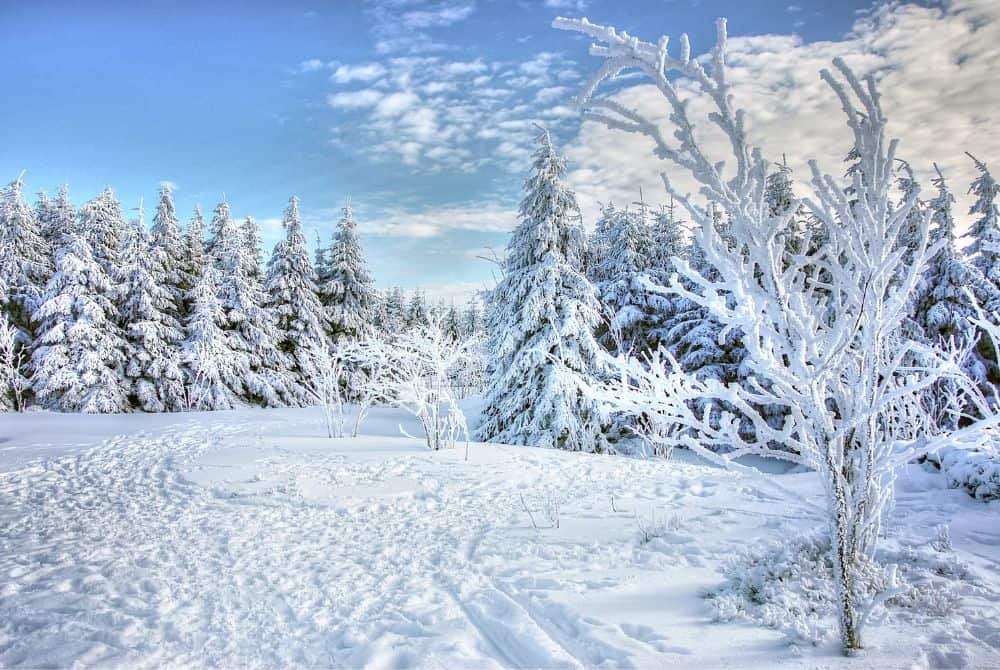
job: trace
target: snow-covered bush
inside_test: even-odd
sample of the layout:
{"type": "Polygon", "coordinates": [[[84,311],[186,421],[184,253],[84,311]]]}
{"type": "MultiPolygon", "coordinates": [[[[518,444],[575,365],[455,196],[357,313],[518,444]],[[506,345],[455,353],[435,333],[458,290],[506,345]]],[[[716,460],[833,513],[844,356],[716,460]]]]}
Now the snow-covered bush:
{"type": "MultiPolygon", "coordinates": [[[[654,142],[656,156],[697,180],[702,198],[722,209],[728,235],[719,235],[712,207],[700,206],[662,174],[666,189],[693,219],[695,239],[718,276],[706,278],[681,258],[675,266],[690,285],[674,280],[664,292],[681,295],[709,311],[728,331],[742,330],[746,373],[741,386],[686,374],[667,351],[642,360],[618,360],[619,378],[591,390],[611,406],[654,415],[679,427],[665,438],[726,467],[739,468],[736,458],[749,454],[789,461],[818,471],[826,496],[825,506],[836,607],[842,647],[847,654],[862,647],[861,632],[867,612],[886,594],[871,581],[884,512],[891,507],[895,469],[914,455],[907,447],[927,430],[920,399],[924,390],[946,378],[972,386],[956,359],[909,339],[901,332],[922,270],[941,245],[928,245],[928,213],[914,222],[915,189],[901,205],[892,198],[897,142],[885,138],[886,121],[873,77],[862,81],[839,59],[833,61],[839,77],[825,70],[820,75],[840,101],[852,133],[859,167],[851,176],[850,192],[812,163],[812,196],[802,202],[824,231],[819,244],[807,230],[802,243],[788,247],[785,233],[800,203],[774,211],[765,196],[770,165],[759,148],[749,145],[744,113],[736,108],[726,75],[726,21],[718,20],[716,45],[706,59],[692,58],[688,38],[682,34],[678,53],[670,54],[666,36],[655,45],[588,21],[559,18],[555,27],[582,33],[601,43],[590,50],[606,62],[587,84],[580,99],[588,117],[616,129],[642,133],[654,142]],[[676,141],[672,144],[651,119],[611,98],[592,98],[601,82],[632,68],[651,78],[666,102],[676,141]],[[694,91],[709,98],[714,109],[705,121],[728,138],[726,160],[705,154],[693,131],[695,123],[679,90],[678,75],[694,91]],[[713,420],[712,407],[729,405],[734,409],[713,420]],[[753,438],[740,429],[743,419],[752,422],[753,438]],[[709,400],[709,405],[696,412],[690,401],[709,400]],[[901,243],[916,222],[918,234],[901,243]]],[[[995,425],[1000,417],[994,416],[956,432],[934,436],[923,445],[931,450],[995,425]]]]}
{"type": "Polygon", "coordinates": [[[317,340],[312,342],[310,347],[302,352],[302,360],[308,363],[309,374],[304,380],[302,385],[310,398],[322,407],[329,438],[341,438],[345,436],[344,387],[346,372],[346,351],[341,348],[326,341],[317,340]]]}
{"type": "Polygon", "coordinates": [[[0,411],[8,410],[8,400],[15,411],[24,411],[25,393],[29,387],[29,382],[23,371],[26,359],[23,346],[18,337],[18,331],[5,314],[0,313],[0,411]]]}
{"type": "Polygon", "coordinates": [[[993,450],[981,449],[969,449],[953,447],[943,449],[926,457],[925,461],[940,471],[946,478],[949,487],[963,489],[971,496],[983,502],[1000,499],[1000,454],[993,450]]]}
{"type": "Polygon", "coordinates": [[[453,448],[460,437],[469,440],[469,432],[465,416],[458,404],[452,385],[452,374],[471,356],[469,342],[452,340],[441,326],[440,318],[431,316],[427,324],[411,328],[392,343],[388,388],[396,405],[407,410],[419,420],[429,449],[453,448]]]}
{"type": "MultiPolygon", "coordinates": [[[[837,613],[839,605],[829,535],[815,534],[800,539],[779,541],[745,551],[727,561],[723,569],[724,583],[706,594],[706,599],[717,621],[746,621],[784,632],[790,644],[806,643],[816,645],[827,642],[833,635],[827,621],[837,613]]],[[[935,540],[925,547],[906,547],[878,553],[879,561],[868,561],[862,566],[867,578],[863,582],[865,596],[880,605],[869,616],[885,616],[913,622],[946,616],[955,610],[964,591],[981,589],[973,573],[950,551],[936,549],[935,540]]]]}

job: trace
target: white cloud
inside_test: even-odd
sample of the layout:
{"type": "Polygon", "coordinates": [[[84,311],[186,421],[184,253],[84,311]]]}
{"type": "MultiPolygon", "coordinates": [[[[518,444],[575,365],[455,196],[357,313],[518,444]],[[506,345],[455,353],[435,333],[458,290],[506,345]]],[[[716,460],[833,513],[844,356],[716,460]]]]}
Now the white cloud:
{"type": "Polygon", "coordinates": [[[355,91],[341,92],[332,94],[327,97],[328,104],[333,107],[348,108],[363,108],[375,106],[383,97],[382,93],[373,89],[363,89],[355,91]]]}
{"type": "Polygon", "coordinates": [[[471,74],[476,74],[484,72],[488,69],[487,65],[481,60],[475,60],[473,61],[458,61],[447,63],[443,68],[444,73],[451,76],[459,76],[471,74]]]}
{"type": "Polygon", "coordinates": [[[380,78],[385,75],[387,69],[381,64],[376,62],[370,63],[351,65],[345,64],[338,67],[331,76],[332,81],[339,84],[344,84],[357,81],[364,82],[370,82],[380,78]]]}
{"type": "MultiPolygon", "coordinates": [[[[730,38],[730,77],[738,105],[747,109],[749,138],[761,145],[768,158],[779,159],[785,152],[800,185],[810,178],[804,161],[815,157],[823,168],[839,178],[845,167],[841,161],[850,148],[851,137],[835,96],[817,73],[839,55],[860,73],[876,72],[891,135],[901,139],[899,152],[926,180],[935,161],[940,165],[960,202],[955,212],[964,212],[970,203],[963,195],[975,170],[963,152],[969,149],[983,160],[1000,166],[1000,135],[993,130],[1000,119],[1000,87],[996,87],[997,46],[1000,42],[1000,4],[989,0],[955,0],[944,6],[886,5],[858,24],[845,40],[804,44],[795,36],[767,36],[730,38]]],[[[636,200],[641,185],[649,202],[664,197],[658,173],[664,169],[686,191],[695,187],[681,172],[653,157],[649,140],[586,122],[567,151],[571,164],[570,180],[576,189],[588,222],[595,220],[597,203],[613,199],[624,204],[636,200]]],[[[657,117],[666,129],[665,105],[654,87],[643,84],[618,93],[621,102],[657,117]]],[[[724,139],[707,129],[705,98],[692,99],[689,110],[711,158],[728,158],[724,139]]]]}
{"type": "Polygon", "coordinates": [[[420,102],[419,96],[410,91],[402,91],[386,95],[376,104],[375,113],[375,117],[395,117],[400,115],[420,102]]]}
{"type": "Polygon", "coordinates": [[[300,72],[305,73],[314,72],[320,70],[324,67],[323,61],[314,58],[300,62],[298,68],[300,72]]]}
{"type": "Polygon", "coordinates": [[[508,232],[514,228],[517,223],[517,210],[502,207],[492,203],[440,207],[416,212],[408,211],[395,211],[370,219],[359,224],[363,232],[378,235],[427,238],[458,230],[488,232],[508,232]]]}

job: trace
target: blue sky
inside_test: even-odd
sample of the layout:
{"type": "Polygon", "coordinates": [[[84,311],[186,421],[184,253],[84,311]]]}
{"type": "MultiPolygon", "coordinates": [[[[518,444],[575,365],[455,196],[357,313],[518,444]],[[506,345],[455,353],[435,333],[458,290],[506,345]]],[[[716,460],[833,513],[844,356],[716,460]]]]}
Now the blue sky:
{"type": "Polygon", "coordinates": [[[0,54],[7,101],[0,108],[0,173],[11,178],[25,168],[28,188],[52,190],[66,181],[77,204],[111,184],[129,208],[143,195],[151,207],[160,181],[174,182],[178,207],[185,220],[197,202],[209,212],[224,192],[237,215],[253,214],[264,223],[265,245],[272,245],[280,231],[277,221],[290,193],[299,195],[307,227],[327,237],[346,195],[352,196],[370,263],[379,285],[421,286],[440,294],[458,294],[489,281],[493,266],[477,258],[485,247],[503,248],[528,162],[533,120],[548,124],[573,158],[575,147],[591,146],[567,100],[596,65],[582,40],[549,27],[554,15],[587,16],[651,39],[687,29],[698,52],[712,45],[715,16],[728,16],[731,36],[797,36],[795,48],[852,39],[851,29],[870,3],[846,1],[580,1],[396,0],[389,2],[71,2],[4,0],[0,5],[0,54]]]}

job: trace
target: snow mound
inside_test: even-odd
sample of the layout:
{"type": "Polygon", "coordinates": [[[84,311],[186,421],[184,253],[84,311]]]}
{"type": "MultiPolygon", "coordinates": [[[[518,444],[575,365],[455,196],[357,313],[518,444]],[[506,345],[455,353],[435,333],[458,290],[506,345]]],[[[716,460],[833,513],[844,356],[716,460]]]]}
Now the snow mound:
{"type": "Polygon", "coordinates": [[[1000,499],[1000,455],[994,452],[985,450],[956,448],[952,447],[926,457],[925,461],[942,472],[946,476],[949,488],[962,488],[971,496],[984,502],[1000,499]]]}

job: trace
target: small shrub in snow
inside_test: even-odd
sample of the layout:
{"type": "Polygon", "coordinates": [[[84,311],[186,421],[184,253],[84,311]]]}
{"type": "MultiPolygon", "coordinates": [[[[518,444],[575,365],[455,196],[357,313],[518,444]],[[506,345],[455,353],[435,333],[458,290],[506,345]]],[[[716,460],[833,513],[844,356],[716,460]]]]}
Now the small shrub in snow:
{"type": "MultiPolygon", "coordinates": [[[[729,560],[723,568],[724,584],[705,595],[717,621],[745,621],[782,631],[790,644],[806,643],[817,645],[828,642],[835,629],[830,625],[837,615],[837,598],[834,586],[834,568],[829,537],[817,534],[795,541],[782,541],[759,550],[751,550],[729,560]]],[[[925,618],[939,618],[953,613],[958,605],[962,586],[978,588],[974,577],[950,550],[938,550],[940,531],[933,549],[906,547],[897,550],[881,552],[878,562],[870,561],[864,567],[858,596],[880,604],[878,610],[867,613],[919,621],[925,618]],[[893,568],[883,568],[886,563],[894,564],[893,568]]]]}
{"type": "Polygon", "coordinates": [[[640,543],[647,544],[653,540],[679,530],[681,525],[679,517],[675,515],[669,518],[662,514],[658,516],[655,507],[647,517],[642,516],[637,514],[635,518],[639,536],[640,543]]]}
{"type": "Polygon", "coordinates": [[[925,461],[938,469],[945,475],[949,487],[963,489],[971,496],[983,502],[1000,499],[1000,457],[994,452],[975,449],[955,448],[946,449],[926,457],[925,461]]]}

